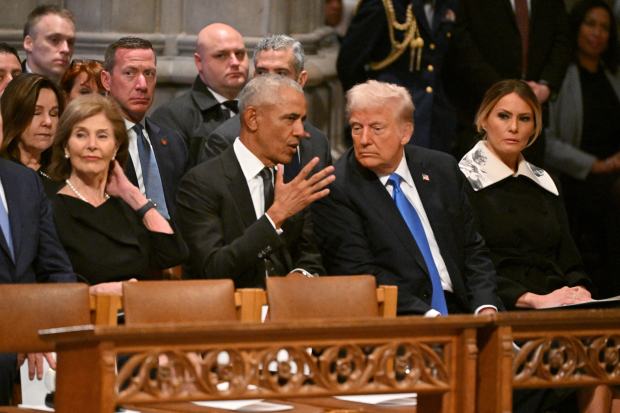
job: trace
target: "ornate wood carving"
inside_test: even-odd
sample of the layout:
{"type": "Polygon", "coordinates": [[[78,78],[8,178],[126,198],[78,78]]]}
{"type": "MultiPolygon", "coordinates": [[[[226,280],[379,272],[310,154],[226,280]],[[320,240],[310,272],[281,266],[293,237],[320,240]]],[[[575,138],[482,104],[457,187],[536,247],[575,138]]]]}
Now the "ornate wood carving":
{"type": "Polygon", "coordinates": [[[597,336],[558,336],[528,339],[521,345],[521,349],[514,359],[513,367],[514,381],[515,386],[554,384],[586,383],[601,380],[609,382],[620,382],[620,335],[610,334],[597,336]]]}
{"type": "Polygon", "coordinates": [[[447,356],[449,344],[434,344],[418,342],[390,342],[371,345],[339,344],[310,348],[306,345],[271,346],[259,348],[217,348],[176,351],[154,350],[132,354],[119,371],[116,384],[119,403],[158,400],[249,398],[281,397],[288,395],[318,395],[370,392],[433,389],[446,392],[450,389],[449,371],[454,368],[447,356]]]}

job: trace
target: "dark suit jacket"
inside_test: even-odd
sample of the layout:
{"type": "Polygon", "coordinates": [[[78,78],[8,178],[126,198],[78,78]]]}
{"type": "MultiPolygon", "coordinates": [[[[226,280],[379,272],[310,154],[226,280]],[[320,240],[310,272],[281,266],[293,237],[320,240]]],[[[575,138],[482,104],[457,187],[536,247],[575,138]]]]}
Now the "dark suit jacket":
{"type": "Polygon", "coordinates": [[[188,172],[181,182],[178,195],[178,222],[181,233],[190,250],[189,268],[186,272],[193,276],[212,278],[233,278],[236,288],[249,287],[265,287],[265,259],[269,259],[274,266],[278,275],[284,275],[295,268],[302,268],[312,273],[324,273],[319,252],[314,241],[311,224],[306,211],[297,214],[286,221],[282,228],[284,232],[279,236],[265,215],[257,220],[247,183],[235,154],[232,145],[218,157],[202,163],[188,172]]]}
{"type": "MultiPolygon", "coordinates": [[[[167,207],[171,217],[175,217],[176,207],[175,201],[178,186],[181,179],[187,169],[187,149],[182,139],[174,132],[160,127],[149,118],[145,118],[145,125],[157,162],[162,182],[167,207]]],[[[128,159],[125,169],[128,178],[134,185],[138,186],[138,183],[135,170],[132,162],[128,159]]]]}
{"type": "MultiPolygon", "coordinates": [[[[365,81],[371,79],[398,84],[408,89],[413,99],[415,107],[415,130],[412,144],[445,151],[450,150],[454,142],[456,127],[456,117],[454,109],[448,101],[443,87],[442,76],[445,57],[453,38],[454,20],[457,4],[457,0],[435,0],[432,27],[425,15],[423,0],[393,0],[393,7],[398,22],[406,21],[406,9],[410,4],[417,20],[420,34],[424,41],[419,70],[410,71],[410,49],[408,49],[394,62],[379,70],[371,70],[368,63],[381,61],[389,55],[391,49],[390,32],[394,28],[388,27],[385,8],[382,0],[363,0],[358,3],[357,9],[341,45],[337,61],[338,76],[345,90],[365,81]]],[[[404,39],[404,32],[395,30],[396,39],[400,42],[404,39]]]]}
{"type": "Polygon", "coordinates": [[[45,194],[40,180],[36,173],[21,165],[4,159],[0,159],[0,176],[7,202],[15,255],[15,262],[11,257],[4,237],[0,237],[0,283],[26,283],[52,281],[57,282],[75,282],[76,278],[68,258],[58,238],[54,224],[50,202],[45,194]]]}
{"type": "MultiPolygon", "coordinates": [[[[329,274],[375,274],[378,284],[398,285],[398,314],[422,314],[430,309],[432,286],[424,260],[406,224],[389,194],[374,173],[358,164],[351,148],[336,164],[336,181],[332,184],[330,195],[312,205],[315,229],[322,251],[325,265],[329,274]]],[[[407,163],[452,281],[454,293],[461,307],[472,312],[481,305],[489,304],[501,307],[496,294],[496,275],[483,240],[476,229],[466,191],[466,183],[452,157],[443,153],[408,145],[405,150],[407,163]]]]}
{"type": "MultiPolygon", "coordinates": [[[[319,157],[320,161],[312,172],[316,172],[327,166],[332,164],[330,146],[327,138],[325,134],[306,120],[303,125],[305,129],[311,136],[301,140],[299,148],[300,154],[300,163],[302,167],[308,163],[314,156],[319,157]]],[[[221,153],[234,143],[234,140],[240,135],[240,120],[239,116],[234,116],[222,124],[210,134],[205,144],[205,153],[207,158],[213,158],[221,153]]]]}
{"type": "Polygon", "coordinates": [[[179,133],[184,140],[189,150],[189,168],[206,159],[204,152],[204,142],[212,131],[229,118],[229,114],[224,112],[215,98],[197,75],[191,90],[163,105],[156,109],[151,117],[155,121],[162,126],[179,133]]]}
{"type": "MultiPolygon", "coordinates": [[[[461,0],[457,20],[454,48],[450,65],[454,70],[454,80],[458,80],[458,84],[454,88],[460,101],[464,101],[471,112],[476,110],[485,91],[497,81],[510,78],[521,78],[521,40],[510,0],[461,0]]],[[[563,0],[531,0],[528,62],[526,80],[538,81],[543,80],[547,82],[552,91],[558,91],[570,59],[570,47],[568,37],[568,26],[565,6],[563,0]]]]}

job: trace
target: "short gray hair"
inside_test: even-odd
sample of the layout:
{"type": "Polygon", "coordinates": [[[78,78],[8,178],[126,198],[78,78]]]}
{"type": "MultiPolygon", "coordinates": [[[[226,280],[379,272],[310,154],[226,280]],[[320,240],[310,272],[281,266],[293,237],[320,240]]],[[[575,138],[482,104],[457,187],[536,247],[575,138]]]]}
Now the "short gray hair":
{"type": "Polygon", "coordinates": [[[304,93],[302,88],[296,81],[284,76],[269,74],[255,77],[247,83],[238,95],[238,99],[239,113],[241,114],[250,106],[257,106],[265,104],[273,104],[279,100],[279,89],[284,88],[290,88],[295,90],[302,94],[304,93]]]}
{"type": "Polygon", "coordinates": [[[394,109],[400,119],[406,122],[413,122],[414,105],[409,91],[404,87],[389,83],[372,80],[356,85],[346,93],[346,114],[348,119],[354,110],[361,108],[368,108],[383,107],[391,101],[397,105],[394,109]]]}
{"type": "Polygon", "coordinates": [[[260,52],[270,50],[285,50],[292,49],[293,55],[293,65],[297,75],[299,75],[304,68],[305,57],[303,47],[301,43],[288,35],[282,34],[276,34],[264,37],[257,43],[253,53],[253,63],[256,68],[256,57],[260,52]]]}

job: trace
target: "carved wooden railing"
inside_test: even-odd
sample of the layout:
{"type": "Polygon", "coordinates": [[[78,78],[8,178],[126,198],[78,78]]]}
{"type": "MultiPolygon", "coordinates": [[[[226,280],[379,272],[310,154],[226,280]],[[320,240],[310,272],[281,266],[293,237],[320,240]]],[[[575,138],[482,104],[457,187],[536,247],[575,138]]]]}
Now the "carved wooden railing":
{"type": "Polygon", "coordinates": [[[418,412],[474,412],[476,388],[476,329],[490,323],[490,317],[452,316],[438,319],[415,317],[337,321],[310,321],[302,323],[230,324],[212,323],[196,325],[165,325],[142,327],[100,327],[88,326],[42,331],[42,338],[55,342],[58,353],[58,367],[56,401],[58,412],[88,411],[95,413],[113,412],[115,405],[214,399],[314,397],[338,394],[418,392],[418,412]],[[115,372],[116,360],[119,355],[127,356],[124,364],[115,372]]]}
{"type": "Polygon", "coordinates": [[[620,384],[620,310],[616,309],[601,310],[585,310],[518,312],[498,314],[492,327],[478,330],[480,353],[479,362],[478,413],[510,412],[512,408],[512,389],[591,386],[597,384],[620,384]]]}

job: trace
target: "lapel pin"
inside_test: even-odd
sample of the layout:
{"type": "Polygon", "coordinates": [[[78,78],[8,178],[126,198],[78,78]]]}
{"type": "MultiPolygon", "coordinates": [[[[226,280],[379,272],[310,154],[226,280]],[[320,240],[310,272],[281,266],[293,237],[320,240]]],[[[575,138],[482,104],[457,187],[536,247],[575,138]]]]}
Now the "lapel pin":
{"type": "Polygon", "coordinates": [[[168,144],[168,139],[164,137],[165,138],[161,138],[160,142],[162,146],[167,146],[168,144]]]}
{"type": "Polygon", "coordinates": [[[429,175],[425,174],[422,174],[422,180],[428,182],[430,181],[430,179],[429,175]]]}

